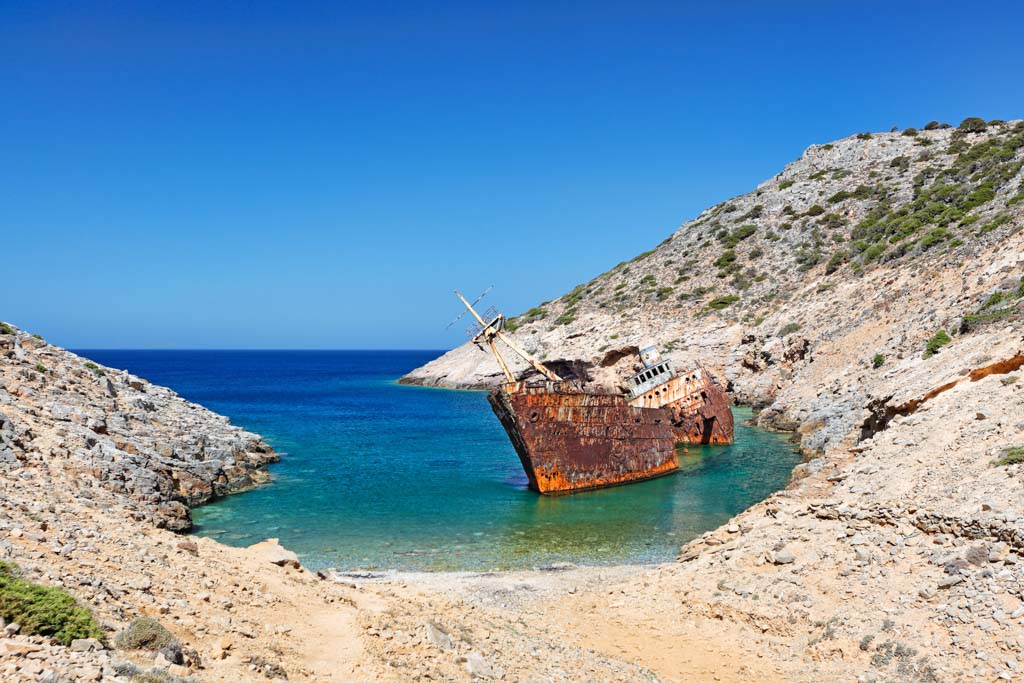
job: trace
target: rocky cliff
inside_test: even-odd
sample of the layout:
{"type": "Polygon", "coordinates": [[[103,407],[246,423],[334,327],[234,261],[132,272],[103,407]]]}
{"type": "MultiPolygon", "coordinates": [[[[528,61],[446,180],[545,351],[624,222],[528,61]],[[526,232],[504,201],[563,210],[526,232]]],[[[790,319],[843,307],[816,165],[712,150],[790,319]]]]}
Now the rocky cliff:
{"type": "MultiPolygon", "coordinates": [[[[634,369],[633,349],[656,342],[680,366],[703,362],[723,379],[737,401],[761,407],[762,423],[800,430],[806,451],[817,452],[858,435],[889,400],[888,376],[897,368],[939,371],[970,337],[998,338],[1006,324],[1021,318],[1024,294],[1019,281],[1024,262],[1024,175],[1024,123],[968,119],[955,128],[932,122],[920,130],[861,134],[808,148],[802,156],[751,192],[709,208],[681,226],[658,246],[508,321],[517,341],[559,372],[604,384],[617,384],[634,369]]],[[[466,343],[402,378],[405,383],[480,389],[500,382],[500,372],[489,355],[466,343]]]]}
{"type": "Polygon", "coordinates": [[[227,419],[126,371],[103,367],[4,323],[0,329],[0,468],[9,474],[27,474],[40,467],[63,471],[60,479],[82,499],[91,499],[96,488],[103,488],[132,509],[134,515],[175,531],[191,529],[190,507],[229,493],[243,490],[267,479],[265,465],[279,458],[260,437],[230,424],[227,419]]]}

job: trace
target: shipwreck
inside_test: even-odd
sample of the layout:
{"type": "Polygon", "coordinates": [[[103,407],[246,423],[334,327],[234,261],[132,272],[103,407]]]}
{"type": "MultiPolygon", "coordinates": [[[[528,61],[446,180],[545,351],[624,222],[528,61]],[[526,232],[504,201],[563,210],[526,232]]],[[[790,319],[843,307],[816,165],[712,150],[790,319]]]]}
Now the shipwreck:
{"type": "Polygon", "coordinates": [[[557,495],[637,482],[674,473],[679,466],[676,444],[727,444],[733,441],[733,418],[726,392],[708,371],[699,366],[691,372],[678,373],[668,359],[662,359],[654,346],[637,353],[642,369],[627,380],[625,388],[604,391],[584,388],[580,381],[564,379],[516,344],[504,331],[505,317],[492,308],[480,315],[472,305],[456,290],[456,294],[476,321],[468,331],[475,345],[489,347],[507,381],[489,393],[489,401],[518,454],[532,490],[545,495],[557,495]],[[498,340],[531,365],[544,379],[534,382],[517,379],[496,344],[498,340]]]}

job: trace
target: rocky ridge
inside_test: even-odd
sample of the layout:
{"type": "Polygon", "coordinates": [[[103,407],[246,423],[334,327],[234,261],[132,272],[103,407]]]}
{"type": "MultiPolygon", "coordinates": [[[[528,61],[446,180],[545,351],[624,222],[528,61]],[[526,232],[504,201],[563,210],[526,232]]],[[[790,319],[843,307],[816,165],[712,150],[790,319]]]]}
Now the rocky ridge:
{"type": "MultiPolygon", "coordinates": [[[[883,392],[884,376],[896,363],[920,363],[930,339],[941,331],[952,336],[954,349],[960,337],[991,333],[994,327],[1023,317],[1024,293],[1018,284],[1024,264],[1024,121],[988,122],[970,118],[955,129],[932,122],[924,130],[863,134],[808,148],[800,158],[749,193],[711,207],[683,225],[653,249],[509,321],[516,340],[558,372],[603,385],[617,385],[636,368],[632,349],[657,343],[679,367],[702,363],[719,375],[737,401],[761,408],[761,424],[800,431],[805,450],[815,454],[855,433],[883,392]]],[[[490,357],[467,343],[403,377],[405,383],[458,388],[485,388],[501,382],[500,370],[490,357]]],[[[511,355],[517,369],[528,378],[533,372],[511,355]]]]}
{"type": "Polygon", "coordinates": [[[192,528],[189,507],[267,481],[265,465],[280,459],[260,437],[230,424],[225,418],[126,371],[103,367],[4,323],[0,336],[0,425],[0,468],[13,475],[30,473],[33,467],[45,467],[77,488],[76,495],[88,500],[98,487],[116,493],[137,519],[147,519],[158,526],[181,532],[192,528]]]}

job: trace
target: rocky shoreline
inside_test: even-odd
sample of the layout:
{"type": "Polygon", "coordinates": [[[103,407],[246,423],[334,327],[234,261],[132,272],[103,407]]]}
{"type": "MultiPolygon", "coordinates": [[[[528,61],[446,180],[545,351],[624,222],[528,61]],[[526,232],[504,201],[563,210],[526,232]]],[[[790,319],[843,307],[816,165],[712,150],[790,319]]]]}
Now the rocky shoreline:
{"type": "MultiPolygon", "coordinates": [[[[262,482],[276,454],[257,436],[138,377],[91,363],[6,324],[0,329],[0,560],[17,564],[28,581],[65,590],[93,613],[106,637],[58,645],[5,623],[0,640],[0,678],[15,681],[407,681],[411,680],[732,681],[1012,681],[1024,678],[1024,205],[1018,199],[1024,164],[1024,126],[1010,121],[960,135],[954,130],[862,135],[818,146],[751,193],[711,208],[652,251],[517,319],[517,338],[564,375],[577,373],[607,386],[628,371],[628,351],[649,340],[661,344],[680,367],[701,359],[726,382],[736,401],[758,406],[760,425],[795,431],[806,456],[788,487],[683,547],[678,561],[657,566],[577,568],[470,574],[316,575],[273,541],[242,549],[178,534],[190,525],[188,507],[262,482]],[[141,617],[157,621],[178,648],[149,650],[119,644],[141,617]],[[900,247],[872,229],[906,231],[949,210],[945,231],[900,247]],[[825,258],[857,240],[865,250],[825,258]],[[935,187],[937,177],[958,181],[954,189],[935,187]]],[[[500,376],[488,356],[462,346],[403,380],[433,386],[487,387],[500,376]]]]}
{"type": "Polygon", "coordinates": [[[160,527],[183,532],[191,529],[190,507],[267,481],[266,465],[280,458],[260,437],[230,424],[227,419],[181,398],[174,392],[124,371],[101,366],[6,324],[7,334],[0,335],[0,353],[8,359],[0,369],[0,466],[9,471],[46,463],[64,468],[68,479],[80,487],[78,494],[86,499],[98,485],[124,498],[136,517],[144,517],[160,527]]]}
{"type": "MultiPolygon", "coordinates": [[[[678,562],[655,566],[559,567],[518,572],[360,575],[311,573],[273,541],[242,550],[170,532],[162,521],[157,500],[132,498],[139,488],[91,477],[70,455],[66,440],[94,434],[85,408],[79,422],[55,419],[42,405],[89,405],[79,392],[107,390],[89,377],[88,389],[61,377],[89,362],[52,347],[47,355],[12,352],[42,342],[16,330],[3,358],[3,392],[18,386],[18,416],[6,401],[5,419],[24,425],[5,432],[5,448],[12,453],[0,477],[0,559],[16,562],[35,582],[64,587],[95,613],[107,634],[106,643],[63,646],[10,631],[0,639],[0,671],[7,680],[140,680],[154,670],[171,681],[330,680],[736,680],[1017,680],[1024,655],[1024,464],[996,464],[1009,448],[1024,443],[1024,334],[1014,326],[962,340],[929,366],[912,360],[885,373],[888,385],[869,434],[858,433],[797,468],[792,485],[683,547],[678,562]],[[180,641],[181,658],[110,647],[139,616],[157,619],[180,641]],[[20,388],[42,357],[50,361],[49,392],[20,388]],[[77,395],[55,401],[62,386],[77,395]]],[[[239,448],[220,470],[255,452],[249,467],[271,455],[259,441],[175,397],[172,402],[239,448]]],[[[217,473],[205,489],[219,496],[216,482],[257,482],[217,473]]],[[[181,489],[155,487],[180,503],[189,499],[181,489]]],[[[145,395],[173,396],[144,383],[145,395]]],[[[166,457],[150,460],[159,472],[168,465],[166,457]]],[[[110,420],[107,430],[119,434],[118,420],[110,420]]]]}

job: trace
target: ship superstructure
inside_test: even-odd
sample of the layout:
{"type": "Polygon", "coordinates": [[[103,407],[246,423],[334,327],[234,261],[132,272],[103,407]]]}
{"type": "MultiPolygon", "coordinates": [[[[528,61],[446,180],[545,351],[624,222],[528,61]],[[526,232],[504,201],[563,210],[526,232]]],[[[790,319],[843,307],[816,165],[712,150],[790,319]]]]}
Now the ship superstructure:
{"type": "Polygon", "coordinates": [[[727,443],[732,441],[732,417],[726,394],[703,367],[688,373],[676,373],[669,360],[660,358],[656,347],[647,347],[638,353],[642,369],[629,380],[626,391],[586,391],[578,380],[565,380],[515,343],[504,330],[505,317],[492,309],[479,316],[473,305],[456,290],[456,294],[476,322],[468,331],[474,343],[489,346],[507,381],[489,394],[489,401],[518,454],[531,488],[546,496],[624,484],[666,475],[679,469],[675,443],[727,443]],[[499,340],[533,367],[544,379],[536,384],[518,380],[495,343],[499,340]]]}

